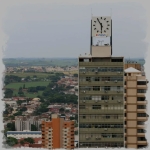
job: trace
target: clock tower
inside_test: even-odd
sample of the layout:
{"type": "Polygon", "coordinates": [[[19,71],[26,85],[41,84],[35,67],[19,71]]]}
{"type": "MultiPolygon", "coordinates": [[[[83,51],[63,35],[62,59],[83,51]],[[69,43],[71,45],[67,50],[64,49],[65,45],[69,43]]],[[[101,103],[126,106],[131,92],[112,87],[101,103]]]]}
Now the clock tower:
{"type": "Polygon", "coordinates": [[[107,17],[102,16],[104,17],[92,17],[91,24],[91,49],[90,51],[92,56],[95,57],[111,57],[112,53],[112,21],[111,17],[105,16],[107,17]]]}

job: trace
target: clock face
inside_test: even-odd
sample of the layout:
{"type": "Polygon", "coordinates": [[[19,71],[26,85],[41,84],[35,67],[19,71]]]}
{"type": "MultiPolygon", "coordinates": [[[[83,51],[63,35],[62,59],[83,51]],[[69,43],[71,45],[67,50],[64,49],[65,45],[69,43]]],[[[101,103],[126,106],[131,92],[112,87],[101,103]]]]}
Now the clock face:
{"type": "Polygon", "coordinates": [[[103,36],[110,37],[111,35],[111,17],[92,17],[92,35],[93,37],[98,36],[102,36],[105,37],[103,36]]]}

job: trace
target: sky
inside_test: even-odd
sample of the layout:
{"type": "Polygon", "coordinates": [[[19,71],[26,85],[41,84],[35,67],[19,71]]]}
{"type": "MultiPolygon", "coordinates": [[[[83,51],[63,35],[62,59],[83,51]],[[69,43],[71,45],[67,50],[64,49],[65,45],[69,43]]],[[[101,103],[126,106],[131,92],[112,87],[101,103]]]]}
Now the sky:
{"type": "Polygon", "coordinates": [[[147,21],[146,23],[146,12],[144,8],[140,3],[132,2],[118,2],[108,3],[87,1],[87,3],[63,3],[59,2],[55,3],[32,3],[23,1],[25,3],[15,3],[8,8],[3,21],[3,28],[5,33],[8,37],[7,46],[4,53],[4,57],[8,58],[23,57],[40,57],[44,58],[59,57],[77,57],[81,54],[88,53],[90,52],[90,25],[91,13],[94,16],[112,16],[113,26],[113,56],[125,56],[126,58],[139,57],[144,57],[147,50],[147,44],[143,41],[146,36],[147,21]]]}

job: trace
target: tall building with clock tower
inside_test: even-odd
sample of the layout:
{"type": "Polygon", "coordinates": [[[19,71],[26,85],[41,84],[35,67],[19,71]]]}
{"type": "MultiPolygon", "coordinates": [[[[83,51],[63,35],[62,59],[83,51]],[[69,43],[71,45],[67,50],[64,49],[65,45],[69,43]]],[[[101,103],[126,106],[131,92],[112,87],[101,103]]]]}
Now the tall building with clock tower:
{"type": "Polygon", "coordinates": [[[100,16],[98,17],[92,17],[91,22],[91,33],[90,54],[80,55],[78,60],[79,62],[79,148],[93,148],[120,147],[124,147],[124,57],[112,57],[112,21],[111,17],[107,16],[100,16]]]}

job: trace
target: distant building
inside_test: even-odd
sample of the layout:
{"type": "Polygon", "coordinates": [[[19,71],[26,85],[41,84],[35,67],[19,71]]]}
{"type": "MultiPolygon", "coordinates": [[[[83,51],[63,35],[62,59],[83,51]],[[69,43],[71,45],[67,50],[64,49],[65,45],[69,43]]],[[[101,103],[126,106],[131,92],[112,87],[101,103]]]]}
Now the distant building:
{"type": "Polygon", "coordinates": [[[62,118],[58,117],[58,115],[54,114],[52,116],[52,120],[50,121],[43,121],[42,124],[42,147],[45,148],[53,149],[57,148],[74,149],[74,121],[66,121],[62,118]]]}
{"type": "Polygon", "coordinates": [[[15,127],[16,131],[31,130],[31,126],[32,124],[36,126],[38,131],[40,131],[41,119],[40,119],[37,117],[31,117],[29,118],[25,117],[21,116],[23,117],[16,117],[15,120],[15,127]]]}
{"type": "Polygon", "coordinates": [[[23,131],[7,131],[7,137],[13,137],[17,139],[28,138],[28,137],[33,138],[41,138],[41,131],[33,131],[25,130],[23,131]]]}

